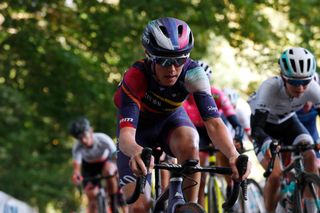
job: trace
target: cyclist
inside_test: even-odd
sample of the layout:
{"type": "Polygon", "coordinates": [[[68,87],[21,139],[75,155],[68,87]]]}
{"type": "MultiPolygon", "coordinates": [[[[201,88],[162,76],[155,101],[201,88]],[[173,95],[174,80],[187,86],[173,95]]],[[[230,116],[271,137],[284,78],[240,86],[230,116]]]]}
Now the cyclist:
{"type": "MultiPolygon", "coordinates": [[[[238,177],[235,160],[239,154],[233,144],[226,127],[220,118],[218,110],[210,92],[210,86],[209,81],[202,67],[188,57],[194,44],[193,35],[188,25],[183,20],[167,17],[151,21],[146,27],[142,36],[142,43],[145,50],[146,58],[136,62],[128,69],[114,97],[118,112],[118,142],[119,152],[117,161],[119,170],[120,182],[126,195],[131,194],[135,184],[135,175],[146,175],[149,169],[153,168],[153,157],[150,168],[146,168],[140,157],[143,147],[155,147],[159,146],[169,155],[177,158],[179,164],[188,159],[199,159],[198,147],[199,135],[182,106],[183,102],[190,92],[194,96],[209,135],[221,151],[229,158],[234,177],[238,177]]],[[[145,194],[140,196],[137,202],[129,206],[129,210],[136,212],[147,212],[150,208],[150,183],[151,179],[149,174],[145,194]]],[[[186,200],[196,203],[198,195],[198,185],[194,185],[194,181],[185,178],[184,185],[190,187],[184,191],[186,200]]],[[[192,174],[191,178],[199,183],[200,174],[192,174]]],[[[244,176],[248,176],[249,168],[244,176]]]]}
{"type": "Polygon", "coordinates": [[[236,112],[236,115],[238,119],[240,124],[244,130],[245,131],[245,135],[251,142],[252,140],[251,136],[251,132],[250,119],[251,111],[250,107],[246,101],[241,98],[237,90],[230,88],[226,88],[224,89],[223,90],[224,94],[228,97],[232,105],[236,112]]]}
{"type": "MultiPolygon", "coordinates": [[[[242,138],[243,140],[244,131],[239,122],[236,116],[236,113],[228,98],[221,90],[214,86],[211,86],[211,93],[214,99],[220,114],[230,123],[235,131],[234,140],[237,148],[241,148],[242,138]]],[[[195,126],[198,132],[200,139],[199,147],[206,147],[212,143],[210,138],[207,133],[206,128],[204,124],[196,104],[194,97],[191,94],[183,104],[183,108],[184,107],[189,117],[195,126]]],[[[200,205],[204,205],[204,191],[206,183],[207,174],[202,172],[199,192],[199,201],[200,205]]],[[[210,67],[206,62],[202,61],[196,61],[205,71],[209,80],[211,79],[212,71],[210,67]]],[[[201,166],[208,165],[208,153],[204,152],[200,152],[199,154],[201,166]]],[[[218,164],[224,166],[228,166],[228,161],[224,155],[217,153],[217,158],[218,164]]],[[[227,176],[225,176],[228,185],[227,190],[228,194],[231,190],[232,180],[227,176]]]]}
{"type": "MultiPolygon", "coordinates": [[[[252,111],[251,122],[252,133],[256,154],[262,165],[266,170],[271,155],[269,150],[269,146],[273,138],[278,140],[282,143],[286,145],[296,144],[301,142],[308,143],[313,143],[312,138],[306,129],[297,118],[295,111],[300,110],[307,101],[311,101],[320,114],[320,86],[312,79],[316,69],[316,61],[313,55],[309,50],[299,47],[293,47],[285,50],[281,55],[279,62],[281,72],[279,76],[272,77],[264,81],[256,92],[250,97],[249,102],[252,111]]],[[[279,160],[277,159],[272,173],[266,181],[264,192],[265,205],[268,212],[274,212],[276,208],[279,199],[280,179],[281,170],[279,160]]],[[[305,164],[305,168],[308,172],[317,173],[315,154],[313,150],[304,152],[305,164]]],[[[306,205],[311,210],[307,212],[313,212],[311,204],[307,200],[306,205]]]]}
{"type": "MultiPolygon", "coordinates": [[[[120,192],[118,181],[118,177],[116,164],[112,160],[112,159],[116,151],[116,147],[113,140],[107,135],[103,133],[94,133],[89,121],[87,118],[77,118],[71,125],[69,132],[76,140],[76,142],[73,146],[72,152],[73,160],[73,171],[72,180],[74,184],[78,185],[82,182],[89,202],[88,209],[88,213],[95,213],[97,210],[96,196],[99,190],[98,187],[99,181],[94,180],[92,181],[86,181],[85,178],[95,177],[100,174],[105,176],[114,175],[114,177],[107,179],[107,187],[106,191],[110,197],[110,205],[113,212],[117,212],[117,204],[124,206],[122,195],[120,192]]],[[[122,208],[125,210],[125,207],[122,208]]]]}

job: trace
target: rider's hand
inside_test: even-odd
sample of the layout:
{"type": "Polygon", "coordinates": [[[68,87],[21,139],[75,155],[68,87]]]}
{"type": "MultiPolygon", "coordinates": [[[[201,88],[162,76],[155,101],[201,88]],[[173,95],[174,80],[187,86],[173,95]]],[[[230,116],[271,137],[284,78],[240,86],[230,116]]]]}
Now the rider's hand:
{"type": "Polygon", "coordinates": [[[72,182],[76,185],[78,185],[82,182],[83,178],[81,175],[82,174],[76,173],[75,172],[72,176],[72,182]]]}
{"type": "MultiPolygon", "coordinates": [[[[239,155],[235,155],[235,156],[229,158],[229,163],[231,168],[233,172],[232,177],[234,179],[239,179],[239,174],[237,170],[236,163],[237,159],[239,155]]],[[[242,180],[247,179],[251,171],[251,164],[250,160],[248,160],[247,167],[245,174],[241,177],[241,181],[242,180]]]]}
{"type": "Polygon", "coordinates": [[[153,156],[151,156],[150,163],[150,165],[148,169],[146,167],[141,157],[141,152],[139,152],[131,156],[129,163],[129,165],[133,173],[137,176],[148,175],[146,174],[150,173],[154,166],[154,160],[153,156]]]}

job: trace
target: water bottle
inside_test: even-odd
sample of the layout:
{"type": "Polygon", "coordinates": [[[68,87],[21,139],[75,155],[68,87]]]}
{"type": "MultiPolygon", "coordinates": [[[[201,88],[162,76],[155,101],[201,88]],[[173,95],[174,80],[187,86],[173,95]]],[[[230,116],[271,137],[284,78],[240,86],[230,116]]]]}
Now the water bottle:
{"type": "Polygon", "coordinates": [[[288,180],[290,181],[284,181],[282,184],[281,189],[281,193],[282,197],[280,201],[281,206],[289,213],[293,212],[293,197],[296,185],[296,183],[295,182],[291,180],[292,181],[288,180]]]}

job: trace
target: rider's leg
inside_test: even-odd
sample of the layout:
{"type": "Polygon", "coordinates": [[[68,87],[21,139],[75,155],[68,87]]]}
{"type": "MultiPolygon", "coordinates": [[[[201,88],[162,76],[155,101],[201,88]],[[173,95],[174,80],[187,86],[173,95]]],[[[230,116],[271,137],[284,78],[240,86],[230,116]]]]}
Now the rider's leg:
{"type": "MultiPolygon", "coordinates": [[[[199,148],[198,150],[199,142],[199,137],[197,132],[194,128],[187,126],[181,126],[172,130],[172,131],[168,138],[169,140],[169,144],[171,152],[177,157],[178,163],[182,163],[187,160],[194,159],[199,160],[199,148]]],[[[184,179],[184,188],[188,188],[184,192],[186,200],[193,202],[197,202],[198,198],[199,184],[194,184],[195,182],[200,183],[200,173],[196,173],[189,175],[190,179],[184,179]]]]}
{"type": "MultiPolygon", "coordinates": [[[[151,192],[151,188],[148,182],[147,181],[144,194],[141,194],[138,199],[137,201],[132,204],[128,205],[129,211],[131,213],[148,213],[152,206],[151,192]]],[[[122,188],[125,195],[128,196],[132,195],[135,187],[135,184],[133,183],[129,183],[122,187],[122,188]]]]}
{"type": "MultiPolygon", "coordinates": [[[[275,212],[278,202],[280,198],[280,194],[281,176],[281,170],[280,161],[278,157],[276,157],[274,164],[273,170],[269,177],[266,180],[264,188],[264,197],[265,205],[267,212],[275,212]]],[[[266,170],[270,160],[270,156],[266,156],[261,160],[261,164],[266,170]]]]}
{"type": "Polygon", "coordinates": [[[107,184],[105,189],[110,198],[110,205],[113,212],[117,212],[116,211],[118,205],[117,196],[118,198],[119,188],[117,172],[117,168],[115,164],[111,161],[106,161],[104,164],[102,173],[103,173],[104,176],[112,176],[113,174],[113,177],[106,179],[107,184]]]}
{"type": "Polygon", "coordinates": [[[88,202],[87,213],[96,213],[97,211],[97,196],[99,189],[99,187],[97,186],[95,186],[90,183],[86,185],[85,190],[86,195],[88,199],[88,202]]]}

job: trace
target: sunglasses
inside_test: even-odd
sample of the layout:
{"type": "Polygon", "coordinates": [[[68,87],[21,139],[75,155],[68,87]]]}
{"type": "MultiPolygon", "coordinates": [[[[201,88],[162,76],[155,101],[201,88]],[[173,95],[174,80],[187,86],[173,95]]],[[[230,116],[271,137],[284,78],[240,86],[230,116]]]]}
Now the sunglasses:
{"type": "Polygon", "coordinates": [[[300,80],[302,79],[286,79],[287,83],[295,87],[304,86],[308,85],[311,81],[313,79],[306,79],[300,80]]]}
{"type": "Polygon", "coordinates": [[[158,64],[163,67],[168,67],[172,65],[174,65],[176,67],[183,66],[181,65],[185,64],[188,57],[169,58],[161,57],[154,57],[153,60],[156,64],[158,64]]]}

